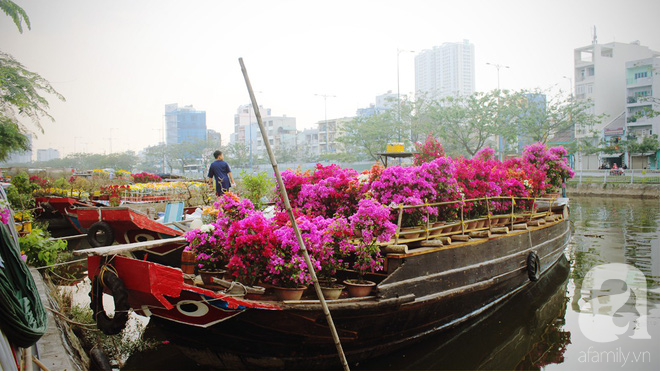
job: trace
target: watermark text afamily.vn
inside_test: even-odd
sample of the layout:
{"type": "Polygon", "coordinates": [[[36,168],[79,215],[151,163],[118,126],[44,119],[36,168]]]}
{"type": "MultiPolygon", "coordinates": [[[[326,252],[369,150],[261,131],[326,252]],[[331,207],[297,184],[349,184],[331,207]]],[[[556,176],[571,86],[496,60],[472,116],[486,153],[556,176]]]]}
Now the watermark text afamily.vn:
{"type": "Polygon", "coordinates": [[[648,351],[627,351],[619,347],[613,350],[606,350],[600,351],[590,346],[586,351],[580,351],[578,359],[579,363],[616,363],[621,364],[621,367],[642,363],[651,363],[651,353],[648,351]]]}

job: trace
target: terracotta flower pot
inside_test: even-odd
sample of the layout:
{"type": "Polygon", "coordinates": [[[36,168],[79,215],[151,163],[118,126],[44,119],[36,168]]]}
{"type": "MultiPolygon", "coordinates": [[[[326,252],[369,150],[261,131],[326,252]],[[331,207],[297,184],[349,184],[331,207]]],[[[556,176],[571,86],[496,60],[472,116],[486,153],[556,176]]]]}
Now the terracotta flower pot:
{"type": "Polygon", "coordinates": [[[358,283],[358,280],[346,280],[342,282],[346,285],[346,288],[350,297],[361,297],[368,296],[371,292],[376,283],[369,281],[362,281],[362,283],[358,283]]]}
{"type": "Polygon", "coordinates": [[[273,289],[275,295],[277,299],[281,301],[290,300],[300,300],[304,291],[308,288],[304,286],[292,288],[274,286],[273,289]]]}
{"type": "Polygon", "coordinates": [[[342,292],[345,287],[344,285],[336,284],[330,284],[332,285],[325,286],[321,286],[321,288],[324,298],[330,300],[335,300],[339,298],[342,292]]]}
{"type": "Polygon", "coordinates": [[[405,227],[401,228],[400,234],[400,238],[405,239],[409,239],[418,238],[423,232],[421,228],[422,227],[418,227],[414,226],[416,227],[405,227]]]}

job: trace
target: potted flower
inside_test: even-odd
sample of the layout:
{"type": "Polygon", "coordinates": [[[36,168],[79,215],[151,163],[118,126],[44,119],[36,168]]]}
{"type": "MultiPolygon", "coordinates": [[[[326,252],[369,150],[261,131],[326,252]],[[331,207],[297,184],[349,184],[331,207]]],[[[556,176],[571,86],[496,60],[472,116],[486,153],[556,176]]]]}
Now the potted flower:
{"type": "MultiPolygon", "coordinates": [[[[303,292],[312,281],[308,268],[294,230],[290,223],[286,222],[274,231],[274,235],[277,240],[277,244],[273,251],[267,266],[267,274],[264,281],[273,284],[276,296],[281,300],[299,300],[303,292]]],[[[323,243],[322,231],[326,220],[322,217],[313,220],[303,215],[296,220],[300,233],[315,270],[320,270],[322,265],[314,256],[322,249],[323,243]]]]}
{"type": "Polygon", "coordinates": [[[204,225],[199,229],[192,230],[183,234],[189,244],[183,251],[189,251],[195,254],[195,260],[201,276],[204,283],[208,285],[212,283],[211,277],[220,276],[225,272],[224,267],[227,262],[226,238],[224,230],[213,223],[204,225]]]}
{"type": "Polygon", "coordinates": [[[240,197],[232,192],[228,191],[218,198],[218,200],[213,204],[214,208],[218,210],[217,215],[218,218],[227,218],[230,223],[245,218],[251,212],[255,210],[253,203],[249,199],[240,197]]]}
{"type": "Polygon", "coordinates": [[[562,146],[547,148],[545,144],[539,142],[525,147],[523,153],[523,159],[538,168],[544,171],[546,175],[547,193],[554,194],[558,193],[564,183],[565,179],[569,179],[573,177],[574,173],[570,167],[565,156],[567,152],[562,146]]]}
{"type": "Polygon", "coordinates": [[[111,185],[106,187],[102,187],[102,192],[108,195],[109,206],[114,207],[120,206],[122,201],[121,200],[121,192],[124,192],[129,189],[129,185],[111,185]]]}
{"type": "MultiPolygon", "coordinates": [[[[325,223],[322,235],[322,244],[318,250],[312,251],[314,258],[320,262],[321,268],[318,272],[318,281],[325,298],[331,300],[339,298],[345,286],[336,282],[335,273],[340,269],[344,269],[348,267],[346,257],[356,248],[351,244],[352,232],[348,220],[343,217],[339,216],[332,219],[325,219],[325,223]]],[[[322,224],[318,219],[317,217],[317,224],[322,224]]]]}
{"type": "Polygon", "coordinates": [[[247,285],[252,286],[261,279],[271,258],[273,251],[277,245],[277,240],[274,234],[274,225],[259,211],[250,211],[245,218],[232,222],[227,231],[226,244],[228,260],[227,268],[228,272],[234,279],[247,285]]]}
{"type": "Polygon", "coordinates": [[[372,273],[383,268],[383,259],[380,253],[380,249],[377,242],[388,242],[396,230],[396,226],[389,220],[390,216],[389,208],[372,199],[361,199],[358,205],[358,211],[349,218],[350,226],[357,241],[354,247],[354,260],[352,266],[357,272],[358,278],[344,281],[350,296],[364,296],[368,295],[375,284],[374,282],[365,280],[364,276],[368,271],[372,273]]]}
{"type": "MultiPolygon", "coordinates": [[[[380,204],[393,206],[402,205],[424,205],[427,200],[434,199],[436,195],[434,187],[434,180],[429,178],[421,167],[407,167],[394,166],[384,169],[379,179],[372,182],[371,187],[374,197],[380,204]]],[[[419,207],[421,208],[403,209],[401,227],[417,227],[426,223],[428,216],[435,213],[435,209],[430,207],[419,207]]],[[[390,221],[395,222],[398,220],[398,210],[390,214],[390,221]]]]}

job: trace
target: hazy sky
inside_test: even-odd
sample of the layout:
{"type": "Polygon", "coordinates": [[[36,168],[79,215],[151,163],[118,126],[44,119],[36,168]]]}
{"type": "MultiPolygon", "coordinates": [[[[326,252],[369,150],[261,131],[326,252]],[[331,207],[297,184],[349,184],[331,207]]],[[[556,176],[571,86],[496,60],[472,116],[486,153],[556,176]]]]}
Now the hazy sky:
{"type": "MultiPolygon", "coordinates": [[[[559,86],[567,91],[570,82],[561,76],[572,76],[573,49],[590,44],[595,24],[599,43],[638,41],[655,50],[660,50],[660,0],[618,1],[602,0],[496,1],[357,1],[248,1],[162,1],[14,0],[28,12],[33,28],[20,34],[9,17],[0,12],[0,50],[11,54],[26,67],[44,77],[67,99],[64,103],[48,97],[54,122],[43,122],[46,131],[35,139],[33,149],[54,147],[63,155],[76,151],[104,153],[138,149],[159,143],[164,119],[164,105],[170,103],[189,104],[207,112],[207,127],[221,132],[226,144],[233,129],[233,117],[239,105],[250,103],[237,58],[243,57],[260,105],[271,108],[274,114],[296,117],[299,130],[324,119],[324,100],[315,94],[337,95],[327,99],[327,118],[353,116],[356,109],[373,103],[376,96],[397,88],[397,48],[419,51],[447,42],[471,41],[475,46],[477,91],[496,89],[498,73],[487,62],[511,66],[500,71],[501,88],[514,89],[559,86]]],[[[402,94],[414,91],[414,53],[400,54],[400,89],[402,94]]]]}

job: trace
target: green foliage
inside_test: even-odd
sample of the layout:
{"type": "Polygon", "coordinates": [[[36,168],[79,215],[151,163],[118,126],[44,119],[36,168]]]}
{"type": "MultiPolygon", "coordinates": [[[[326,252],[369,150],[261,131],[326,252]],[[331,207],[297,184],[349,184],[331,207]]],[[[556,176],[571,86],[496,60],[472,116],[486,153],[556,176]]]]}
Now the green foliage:
{"type": "Polygon", "coordinates": [[[468,154],[472,156],[486,145],[490,138],[506,131],[505,125],[515,113],[511,111],[512,107],[506,104],[510,96],[508,91],[495,90],[487,93],[476,93],[470,96],[447,97],[430,105],[429,110],[435,127],[431,127],[431,131],[435,131],[443,141],[448,152],[455,154],[468,154]]]}
{"type": "Polygon", "coordinates": [[[367,159],[378,160],[378,153],[385,152],[388,143],[399,142],[400,137],[404,142],[408,136],[409,131],[403,123],[397,121],[396,112],[391,110],[382,113],[367,117],[357,117],[343,125],[342,131],[346,134],[336,140],[343,144],[347,154],[353,154],[352,158],[348,158],[345,160],[360,160],[367,159]]]}
{"type": "Polygon", "coordinates": [[[67,189],[71,187],[70,183],[68,181],[66,178],[62,177],[63,178],[59,178],[53,182],[53,187],[63,189],[67,189]]]}
{"type": "MultiPolygon", "coordinates": [[[[540,141],[544,143],[558,133],[575,127],[579,129],[589,129],[602,119],[589,113],[592,102],[579,101],[561,94],[551,95],[549,91],[543,91],[538,90],[523,90],[515,92],[496,90],[485,93],[476,93],[470,96],[448,97],[436,101],[422,96],[413,101],[403,100],[397,107],[370,117],[360,117],[343,126],[345,136],[337,140],[344,144],[346,152],[354,157],[346,160],[355,160],[367,158],[376,159],[375,153],[383,152],[388,143],[402,141],[409,149],[408,142],[422,140],[429,134],[433,133],[443,144],[445,151],[450,155],[473,155],[485,146],[496,146],[492,139],[497,136],[501,136],[510,143],[517,143],[519,139],[524,138],[530,142],[540,141]]],[[[575,149],[586,144],[575,143],[575,149]]]]}
{"type": "Polygon", "coordinates": [[[12,121],[8,118],[0,115],[0,161],[7,159],[12,152],[22,152],[30,149],[30,143],[26,135],[21,130],[16,123],[12,121]]]}
{"type": "Polygon", "coordinates": [[[237,183],[236,188],[236,193],[240,194],[241,196],[249,199],[254,205],[256,209],[263,209],[262,197],[271,200],[274,198],[274,190],[275,184],[273,179],[265,172],[261,172],[254,174],[250,174],[243,169],[240,173],[240,178],[237,183]]]}
{"type": "Polygon", "coordinates": [[[24,21],[28,29],[31,29],[30,21],[28,16],[26,12],[19,6],[10,0],[0,0],[0,8],[6,15],[10,16],[21,34],[23,31],[22,24],[24,21]]]}
{"type": "Polygon", "coordinates": [[[55,96],[61,100],[65,99],[53,89],[49,82],[39,75],[24,68],[22,64],[17,61],[10,55],[3,52],[0,52],[0,92],[1,101],[0,108],[0,115],[3,119],[3,123],[9,120],[15,123],[19,128],[23,127],[19,119],[21,116],[29,119],[43,132],[39,119],[45,117],[51,120],[54,120],[46,111],[48,107],[48,101],[40,94],[47,93],[55,96]]]}
{"type": "Polygon", "coordinates": [[[244,168],[249,166],[249,148],[245,144],[241,143],[232,143],[227,147],[225,157],[227,159],[230,161],[232,166],[244,168]]]}
{"type": "Polygon", "coordinates": [[[657,134],[652,135],[643,137],[641,141],[636,141],[629,145],[629,152],[634,153],[646,153],[651,152],[655,153],[660,148],[660,144],[657,134]]]}
{"type": "Polygon", "coordinates": [[[539,142],[546,143],[555,134],[568,130],[572,130],[574,125],[576,129],[589,129],[601,121],[602,117],[589,113],[589,108],[594,104],[590,101],[577,100],[572,97],[559,94],[552,94],[548,91],[537,90],[524,90],[516,92],[504,102],[511,107],[512,116],[506,134],[507,138],[515,138],[519,136],[530,138],[532,142],[539,142]]]}
{"type": "Polygon", "coordinates": [[[14,210],[24,210],[33,208],[35,205],[35,201],[33,197],[33,191],[39,189],[39,186],[33,183],[30,183],[27,173],[22,172],[12,177],[10,186],[6,189],[7,193],[7,199],[14,210]]]}
{"type": "Polygon", "coordinates": [[[39,228],[35,228],[27,235],[19,238],[19,242],[21,250],[27,257],[27,264],[34,266],[45,266],[57,263],[59,254],[67,248],[67,242],[62,240],[49,240],[50,235],[47,231],[39,228]]]}
{"type": "Polygon", "coordinates": [[[72,168],[85,170],[109,168],[120,169],[132,169],[136,168],[139,162],[139,158],[134,151],[126,151],[126,152],[107,154],[83,153],[76,153],[70,154],[63,158],[59,159],[55,159],[40,163],[40,166],[55,168],[72,168]]]}

